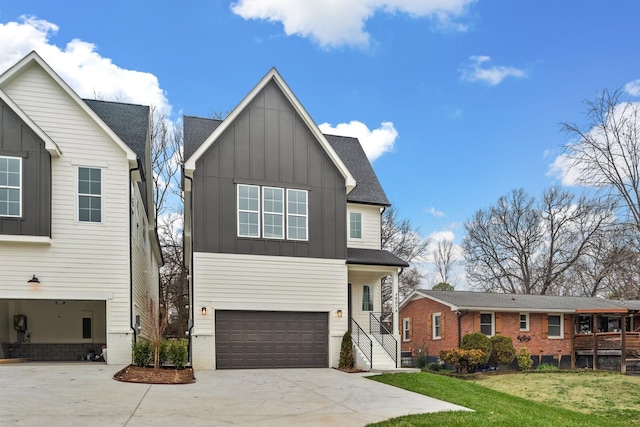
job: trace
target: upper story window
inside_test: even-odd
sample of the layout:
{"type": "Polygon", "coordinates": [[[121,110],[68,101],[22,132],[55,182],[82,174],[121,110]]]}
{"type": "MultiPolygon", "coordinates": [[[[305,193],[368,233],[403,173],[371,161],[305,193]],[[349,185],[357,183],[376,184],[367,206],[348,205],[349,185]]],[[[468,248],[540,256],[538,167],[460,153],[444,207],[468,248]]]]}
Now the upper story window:
{"type": "Polygon", "coordinates": [[[286,189],[286,200],[285,196],[285,189],[274,187],[262,187],[255,185],[237,184],[238,237],[260,237],[276,239],[284,239],[286,230],[286,238],[292,240],[308,240],[308,194],[307,190],[286,189]]]}
{"type": "Polygon", "coordinates": [[[363,285],[362,302],[362,311],[373,311],[373,294],[370,286],[366,285],[364,287],[363,285]]]}
{"type": "Polygon", "coordinates": [[[287,238],[294,240],[308,240],[308,235],[307,231],[308,225],[308,192],[305,190],[287,189],[287,238]]]}
{"type": "Polygon", "coordinates": [[[480,313],[480,332],[488,336],[494,336],[494,313],[480,313]]]}
{"type": "Polygon", "coordinates": [[[440,339],[442,336],[442,320],[441,313],[433,313],[432,316],[432,335],[433,339],[440,339]]]}
{"type": "Polygon", "coordinates": [[[102,222],[102,169],[98,168],[82,167],[78,167],[78,220],[82,222],[102,222]]]}
{"type": "Polygon", "coordinates": [[[281,188],[263,187],[263,236],[266,238],[284,238],[284,190],[281,188]]]}
{"type": "Polygon", "coordinates": [[[17,217],[22,217],[21,207],[22,205],[22,158],[0,156],[0,216],[17,217]]]}
{"type": "Polygon", "coordinates": [[[527,313],[520,313],[519,318],[520,327],[520,331],[529,331],[529,314],[527,313]]]}
{"type": "Polygon", "coordinates": [[[349,237],[352,239],[362,239],[362,213],[358,212],[349,212],[349,237]]]}

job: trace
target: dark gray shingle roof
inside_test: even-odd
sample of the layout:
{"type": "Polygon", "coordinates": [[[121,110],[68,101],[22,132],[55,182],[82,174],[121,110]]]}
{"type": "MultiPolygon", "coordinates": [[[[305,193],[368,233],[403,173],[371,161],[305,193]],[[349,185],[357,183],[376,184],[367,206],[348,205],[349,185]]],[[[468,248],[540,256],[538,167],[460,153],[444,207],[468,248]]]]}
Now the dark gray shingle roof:
{"type": "Polygon", "coordinates": [[[347,264],[372,265],[376,265],[400,267],[407,267],[410,265],[390,252],[385,250],[366,249],[356,248],[347,248],[347,264]]]}
{"type": "Polygon", "coordinates": [[[147,106],[106,101],[85,99],[84,102],[115,132],[117,136],[133,150],[138,155],[141,160],[143,165],[145,164],[145,149],[149,124],[149,107],[147,106]]]}
{"type": "Polygon", "coordinates": [[[506,311],[560,311],[573,312],[577,310],[621,309],[623,301],[611,300],[599,298],[561,296],[537,295],[491,293],[464,291],[444,291],[419,289],[418,292],[449,304],[459,309],[467,310],[492,309],[506,311]]]}
{"type": "Polygon", "coordinates": [[[183,119],[184,156],[185,160],[189,159],[202,144],[222,122],[222,120],[189,116],[184,116],[183,119]]]}
{"type": "Polygon", "coordinates": [[[356,138],[331,135],[324,135],[328,141],[356,180],[356,187],[351,191],[347,197],[347,202],[373,204],[385,206],[391,206],[374,171],[358,139],[356,138]]]}

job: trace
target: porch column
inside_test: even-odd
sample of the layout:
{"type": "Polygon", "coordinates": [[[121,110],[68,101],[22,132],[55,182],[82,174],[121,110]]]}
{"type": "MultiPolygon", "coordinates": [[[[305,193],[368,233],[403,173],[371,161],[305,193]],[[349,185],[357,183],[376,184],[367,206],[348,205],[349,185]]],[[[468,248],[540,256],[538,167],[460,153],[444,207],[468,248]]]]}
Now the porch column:
{"type": "MultiPolygon", "coordinates": [[[[392,333],[394,337],[399,337],[399,309],[398,311],[399,303],[399,276],[397,270],[392,273],[392,313],[393,329],[392,333]]],[[[401,347],[399,341],[397,341],[396,368],[401,359],[400,354],[401,347]]]]}
{"type": "Polygon", "coordinates": [[[626,316],[621,316],[620,324],[621,328],[620,327],[621,333],[621,373],[626,375],[626,316]]]}

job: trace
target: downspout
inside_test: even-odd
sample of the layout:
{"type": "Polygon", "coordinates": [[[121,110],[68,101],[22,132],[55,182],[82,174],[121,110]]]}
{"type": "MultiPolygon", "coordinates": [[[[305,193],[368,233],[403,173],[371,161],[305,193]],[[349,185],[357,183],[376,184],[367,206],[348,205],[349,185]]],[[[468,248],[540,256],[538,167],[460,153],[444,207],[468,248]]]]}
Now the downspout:
{"type": "Polygon", "coordinates": [[[458,310],[456,312],[457,317],[458,335],[458,348],[462,347],[461,346],[461,338],[462,340],[461,331],[461,318],[470,312],[466,311],[462,312],[458,310]]]}
{"type": "Polygon", "coordinates": [[[130,178],[129,187],[129,197],[128,201],[129,207],[129,262],[130,296],[130,328],[133,332],[133,342],[137,344],[137,332],[134,324],[133,293],[133,262],[132,255],[133,257],[132,242],[132,218],[133,212],[131,206],[133,194],[132,191],[133,182],[132,177],[132,172],[141,170],[139,164],[134,168],[129,168],[129,180],[130,178]]]}
{"type": "MultiPolygon", "coordinates": [[[[182,176],[190,181],[189,210],[189,214],[191,217],[190,226],[191,224],[191,235],[189,252],[190,254],[191,265],[187,271],[187,277],[189,281],[189,308],[188,331],[188,358],[191,363],[193,363],[192,356],[192,333],[194,326],[194,286],[193,265],[194,261],[193,256],[193,196],[193,179],[185,174],[183,167],[182,176]]],[[[184,262],[184,257],[186,254],[186,247],[184,247],[184,236],[183,238],[183,264],[184,262]]]]}

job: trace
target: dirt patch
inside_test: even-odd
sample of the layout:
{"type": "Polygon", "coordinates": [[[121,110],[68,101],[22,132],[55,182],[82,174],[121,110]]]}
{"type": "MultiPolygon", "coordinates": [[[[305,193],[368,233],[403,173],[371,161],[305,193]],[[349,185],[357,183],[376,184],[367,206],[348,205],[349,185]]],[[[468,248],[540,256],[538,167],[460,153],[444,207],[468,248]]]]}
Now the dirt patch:
{"type": "Polygon", "coordinates": [[[189,384],[196,382],[192,367],[188,367],[183,369],[165,368],[160,368],[156,369],[148,367],[141,367],[130,365],[113,375],[115,380],[125,382],[153,384],[189,384]]]}

